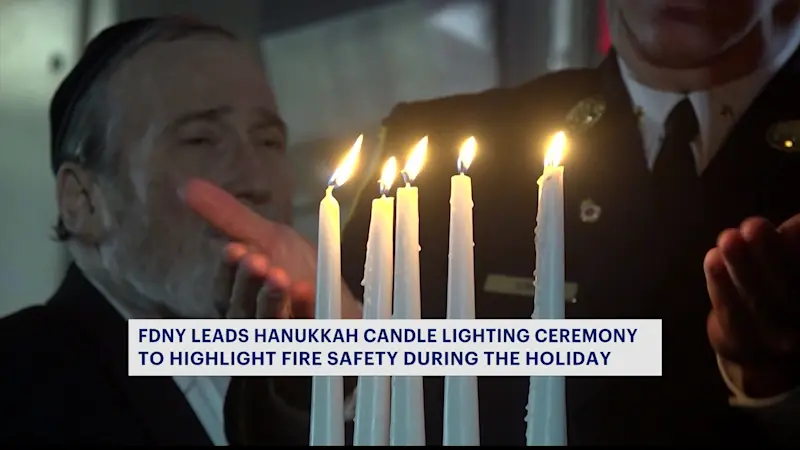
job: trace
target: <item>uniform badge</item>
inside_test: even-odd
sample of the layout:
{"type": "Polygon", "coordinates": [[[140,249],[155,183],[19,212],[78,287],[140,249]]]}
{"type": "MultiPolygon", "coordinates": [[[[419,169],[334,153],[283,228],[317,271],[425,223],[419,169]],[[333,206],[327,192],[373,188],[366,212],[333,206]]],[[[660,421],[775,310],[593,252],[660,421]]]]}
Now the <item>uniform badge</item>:
{"type": "Polygon", "coordinates": [[[580,207],[580,218],[583,223],[594,223],[598,221],[600,217],[602,211],[601,207],[597,204],[591,199],[586,199],[581,202],[580,207]]]}
{"type": "Polygon", "coordinates": [[[581,133],[593,127],[602,117],[606,110],[606,102],[601,96],[593,96],[584,99],[577,103],[566,115],[566,122],[571,133],[581,133]]]}
{"type": "Polygon", "coordinates": [[[767,131],[766,138],[770,146],[780,151],[788,153],[800,153],[800,120],[793,120],[789,121],[778,122],[772,125],[767,131]]]}

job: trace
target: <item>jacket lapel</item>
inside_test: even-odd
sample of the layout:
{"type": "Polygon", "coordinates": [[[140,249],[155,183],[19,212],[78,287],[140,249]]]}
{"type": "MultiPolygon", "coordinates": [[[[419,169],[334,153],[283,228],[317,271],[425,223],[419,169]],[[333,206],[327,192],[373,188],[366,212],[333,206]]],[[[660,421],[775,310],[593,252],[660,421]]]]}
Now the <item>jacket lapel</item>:
{"type": "Polygon", "coordinates": [[[50,300],[48,307],[54,308],[58,316],[77,325],[87,339],[87,345],[96,348],[88,351],[96,351],[102,354],[105,368],[109,376],[124,394],[141,419],[142,424],[148,431],[154,443],[168,445],[211,445],[211,441],[182,393],[170,377],[128,377],[128,360],[127,323],[84,276],[76,266],[72,265],[56,295],[50,300]]]}
{"type": "Polygon", "coordinates": [[[651,199],[650,181],[637,121],[629,96],[620,75],[616,57],[612,52],[597,70],[598,84],[596,93],[605,103],[605,112],[594,126],[582,133],[574,135],[569,152],[565,160],[565,211],[567,278],[579,284],[577,303],[567,308],[571,318],[639,318],[660,316],[656,303],[644,300],[652,297],[652,286],[659,286],[666,281],[659,278],[665,272],[662,261],[651,256],[668,250],[660,247],[663,240],[653,238],[658,231],[651,199]],[[596,205],[600,211],[597,221],[586,220],[581,211],[587,203],[596,205]],[[619,258],[625,262],[609,264],[608,258],[619,258]],[[630,233],[625,230],[651,230],[651,233],[630,233]],[[607,293],[615,291],[619,293],[610,297],[607,293]]]}
{"type": "Polygon", "coordinates": [[[720,220],[722,227],[738,226],[742,216],[759,215],[766,216],[779,223],[800,211],[800,152],[800,96],[800,84],[796,81],[800,71],[800,50],[798,50],[787,63],[766,86],[747,111],[741,116],[720,150],[703,175],[709,187],[709,194],[715,198],[728,198],[728,202],[711,204],[720,220]],[[775,148],[787,140],[791,141],[791,147],[775,148]],[[782,129],[777,135],[770,134],[776,128],[782,129]],[[726,191],[721,193],[722,185],[726,191]]]}

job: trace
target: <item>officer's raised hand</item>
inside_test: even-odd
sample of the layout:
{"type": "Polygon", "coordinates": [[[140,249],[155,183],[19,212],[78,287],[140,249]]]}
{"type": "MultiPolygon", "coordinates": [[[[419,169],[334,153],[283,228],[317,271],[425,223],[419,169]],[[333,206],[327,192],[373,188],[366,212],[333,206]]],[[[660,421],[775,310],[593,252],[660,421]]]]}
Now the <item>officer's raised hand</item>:
{"type": "Polygon", "coordinates": [[[739,228],[727,230],[720,234],[716,247],[708,252],[704,264],[708,290],[712,304],[712,310],[707,321],[707,330],[711,344],[719,356],[732,382],[749,397],[762,398],[778,395],[800,385],[800,213],[777,227],[763,218],[751,218],[742,223],[739,228]]]}
{"type": "MultiPolygon", "coordinates": [[[[313,318],[314,308],[314,287],[316,272],[316,249],[291,227],[270,221],[255,213],[226,191],[204,180],[194,179],[185,184],[183,197],[186,204],[215,228],[232,240],[225,250],[226,262],[236,268],[236,272],[228,318],[313,318]]],[[[360,305],[345,288],[343,295],[342,318],[351,319],[361,317],[360,305]]]]}

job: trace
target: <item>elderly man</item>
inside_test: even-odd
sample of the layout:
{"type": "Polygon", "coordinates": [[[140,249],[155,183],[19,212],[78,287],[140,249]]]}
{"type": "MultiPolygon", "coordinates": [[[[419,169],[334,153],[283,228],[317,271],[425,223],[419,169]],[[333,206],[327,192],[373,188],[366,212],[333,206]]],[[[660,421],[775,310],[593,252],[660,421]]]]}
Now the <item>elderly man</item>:
{"type": "MultiPolygon", "coordinates": [[[[314,250],[289,228],[292,182],[285,152],[286,132],[260,62],[233,35],[219,28],[179,18],[141,19],[108,28],[90,43],[80,61],[56,92],[51,104],[52,168],[56,176],[59,219],[56,232],[75,260],[58,292],[43,306],[29,308],[0,321],[3,361],[0,442],[75,444],[219,444],[236,443],[237,423],[223,418],[223,406],[236,411],[240,381],[221,378],[132,378],[127,376],[127,318],[232,318],[309,316],[314,268],[314,250]],[[189,177],[207,178],[271,223],[270,233],[226,250],[229,239],[210,227],[181,202],[181,190],[189,177]],[[295,309],[287,307],[290,293],[295,309]]],[[[286,403],[275,397],[276,383],[262,383],[276,401],[262,405],[270,415],[280,416],[286,403]]],[[[299,440],[298,436],[285,437],[293,430],[274,425],[268,443],[299,440]]],[[[358,318],[360,307],[347,292],[345,314],[358,318]]]]}
{"type": "MultiPolygon", "coordinates": [[[[416,184],[420,187],[422,307],[423,318],[444,318],[446,313],[448,179],[454,173],[457,148],[467,136],[476,136],[482,150],[470,170],[474,184],[477,299],[478,318],[530,318],[536,205],[519,208],[519,195],[535,199],[537,174],[541,172],[544,142],[558,129],[570,130],[570,147],[565,160],[566,277],[578,293],[566,305],[568,318],[658,318],[663,320],[663,378],[573,378],[567,380],[568,434],[571,445],[636,444],[729,445],[800,442],[800,332],[800,83],[800,14],[797,0],[678,1],[658,0],[619,0],[607,2],[615,49],[598,68],[554,73],[516,88],[401,105],[387,118],[387,151],[402,158],[422,136],[429,136],[429,162],[416,184]]],[[[521,378],[483,378],[479,382],[482,445],[524,445],[528,380],[521,378]]],[[[371,196],[364,196],[344,235],[345,276],[354,292],[360,291],[371,196]]],[[[189,190],[189,204],[210,197],[218,204],[195,209],[215,222],[252,223],[229,198],[205,187],[189,190]]],[[[430,444],[441,443],[443,383],[439,377],[425,380],[427,437],[430,444]]]]}

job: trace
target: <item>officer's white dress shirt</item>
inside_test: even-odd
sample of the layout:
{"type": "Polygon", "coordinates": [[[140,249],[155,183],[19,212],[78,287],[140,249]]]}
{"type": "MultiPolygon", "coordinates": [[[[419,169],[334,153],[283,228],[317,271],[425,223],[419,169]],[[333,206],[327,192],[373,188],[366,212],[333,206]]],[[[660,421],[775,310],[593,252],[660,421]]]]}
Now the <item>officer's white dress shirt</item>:
{"type": "Polygon", "coordinates": [[[646,159],[651,170],[656,160],[664,135],[664,126],[667,116],[680,101],[688,96],[698,118],[700,134],[692,146],[699,174],[707,167],[722,145],[733,127],[766,85],[788,60],[800,44],[800,28],[798,28],[784,49],[778,53],[775,59],[756,72],[727,84],[715,87],[707,91],[692,92],[685,94],[655,90],[639,83],[633,78],[630,71],[620,58],[619,63],[622,76],[638,116],[646,159]]]}
{"type": "MultiPolygon", "coordinates": [[[[619,59],[621,74],[631,98],[635,112],[639,118],[639,124],[646,160],[650,168],[654,166],[665,132],[665,122],[668,115],[677,104],[687,96],[691,102],[698,119],[700,133],[692,146],[698,173],[702,173],[710,163],[721,147],[733,127],[771,79],[783,66],[794,53],[800,43],[800,27],[794,31],[785,48],[776,55],[775,59],[756,72],[727,84],[715,87],[707,91],[680,93],[658,91],[641,84],[634,79],[628,67],[619,59]]],[[[773,409],[787,407],[786,403],[800,404],[800,389],[769,399],[750,399],[732,383],[722,364],[720,364],[721,375],[733,394],[731,403],[736,406],[773,409]]]]}

